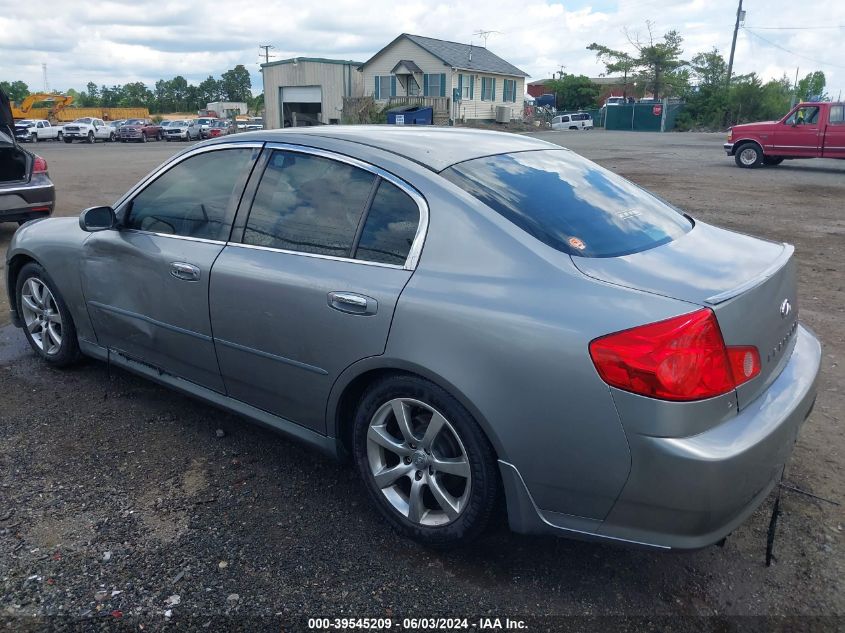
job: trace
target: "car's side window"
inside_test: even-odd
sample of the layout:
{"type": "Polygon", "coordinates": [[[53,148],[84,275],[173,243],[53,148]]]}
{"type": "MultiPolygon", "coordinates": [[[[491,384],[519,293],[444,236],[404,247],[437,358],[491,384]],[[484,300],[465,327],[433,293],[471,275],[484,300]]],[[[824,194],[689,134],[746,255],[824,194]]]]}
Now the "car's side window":
{"type": "Polygon", "coordinates": [[[271,156],[258,187],[246,225],[243,243],[306,253],[344,257],[350,256],[358,225],[370,196],[375,179],[374,174],[348,164],[320,156],[286,151],[275,151],[271,156]]]}
{"type": "Polygon", "coordinates": [[[406,193],[390,182],[382,179],[367,215],[355,255],[356,259],[399,265],[404,265],[410,251],[420,220],[419,208],[416,202],[406,193]]]}
{"type": "Polygon", "coordinates": [[[232,148],[201,153],[186,159],[166,171],[131,200],[127,216],[123,223],[124,228],[223,241],[228,239],[235,208],[250,168],[258,153],[256,148],[232,148]]]}
{"type": "Polygon", "coordinates": [[[829,120],[831,124],[835,124],[840,125],[845,123],[845,106],[833,106],[831,107],[829,120]]]}

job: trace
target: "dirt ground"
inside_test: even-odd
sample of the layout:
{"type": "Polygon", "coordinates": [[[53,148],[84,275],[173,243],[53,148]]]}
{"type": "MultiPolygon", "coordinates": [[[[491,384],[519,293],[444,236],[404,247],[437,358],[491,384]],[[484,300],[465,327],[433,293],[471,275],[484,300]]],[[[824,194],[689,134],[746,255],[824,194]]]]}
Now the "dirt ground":
{"type": "MultiPolygon", "coordinates": [[[[17,630],[64,622],[145,621],[157,629],[168,623],[209,630],[307,629],[306,617],[547,616],[529,620],[530,630],[841,630],[845,625],[845,514],[842,507],[790,492],[783,493],[773,566],[764,567],[764,554],[771,498],[719,548],[666,554],[549,538],[530,538],[511,534],[502,521],[475,545],[450,554],[427,551],[396,537],[371,509],[351,467],[329,461],[267,431],[103,364],[91,362],[61,373],[37,361],[8,322],[6,297],[0,301],[0,624],[17,630]]],[[[544,131],[535,135],[571,148],[664,197],[699,219],[797,246],[800,316],[824,342],[819,399],[799,438],[789,470],[789,484],[838,503],[845,502],[845,376],[845,161],[795,161],[771,168],[741,171],[721,150],[724,135],[544,131]]],[[[138,179],[181,147],[166,143],[93,145],[44,144],[36,148],[47,160],[58,191],[57,215],[74,215],[83,207],[112,202],[138,179]]],[[[0,225],[0,257],[4,254],[16,226],[0,225]]]]}

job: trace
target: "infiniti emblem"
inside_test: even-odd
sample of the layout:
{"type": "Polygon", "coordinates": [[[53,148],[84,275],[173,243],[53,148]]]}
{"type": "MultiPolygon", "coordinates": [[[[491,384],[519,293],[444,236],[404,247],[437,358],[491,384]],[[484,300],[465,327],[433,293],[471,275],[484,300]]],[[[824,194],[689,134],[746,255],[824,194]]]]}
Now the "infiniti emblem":
{"type": "Polygon", "coordinates": [[[788,299],[784,299],[780,307],[780,314],[782,318],[786,318],[790,314],[791,310],[791,304],[788,299]]]}

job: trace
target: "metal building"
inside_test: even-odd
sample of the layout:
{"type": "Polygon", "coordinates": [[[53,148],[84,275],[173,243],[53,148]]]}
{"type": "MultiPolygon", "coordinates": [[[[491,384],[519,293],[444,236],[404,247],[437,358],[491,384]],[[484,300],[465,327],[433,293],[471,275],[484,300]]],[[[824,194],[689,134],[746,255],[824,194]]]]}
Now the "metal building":
{"type": "Polygon", "coordinates": [[[265,104],[265,128],[272,129],[284,127],[340,123],[344,97],[358,97],[363,95],[362,73],[356,71],[362,62],[319,58],[298,57],[262,64],[265,104]]]}

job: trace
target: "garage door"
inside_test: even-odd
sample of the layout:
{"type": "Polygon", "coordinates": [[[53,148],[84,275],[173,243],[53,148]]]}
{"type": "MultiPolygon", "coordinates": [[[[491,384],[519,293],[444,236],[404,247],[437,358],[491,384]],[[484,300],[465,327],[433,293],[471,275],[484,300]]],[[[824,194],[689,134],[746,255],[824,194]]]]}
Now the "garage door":
{"type": "Polygon", "coordinates": [[[285,87],[281,88],[282,103],[321,103],[321,86],[309,86],[307,87],[285,87]]]}

